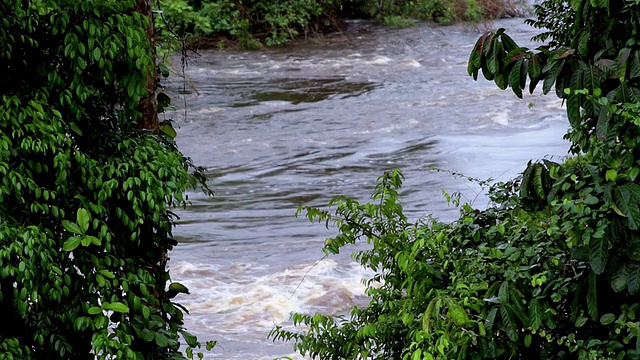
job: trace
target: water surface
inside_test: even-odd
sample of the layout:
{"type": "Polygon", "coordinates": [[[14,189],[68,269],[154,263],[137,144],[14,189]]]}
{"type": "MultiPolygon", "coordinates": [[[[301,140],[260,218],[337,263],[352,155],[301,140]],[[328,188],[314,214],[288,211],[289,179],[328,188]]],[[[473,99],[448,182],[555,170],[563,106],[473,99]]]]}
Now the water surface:
{"type": "MultiPolygon", "coordinates": [[[[522,100],[486,81],[474,81],[466,74],[467,58],[479,34],[476,29],[464,26],[438,27],[425,24],[402,30],[375,27],[367,22],[354,22],[351,31],[284,47],[255,52],[235,51],[206,51],[186,70],[190,84],[171,84],[174,94],[182,93],[188,110],[186,118],[181,110],[173,116],[179,126],[177,142],[184,153],[208,170],[215,197],[209,198],[197,193],[190,194],[193,205],[183,212],[175,234],[182,243],[171,253],[172,276],[189,287],[192,295],[177,298],[192,311],[186,325],[203,339],[215,339],[220,343],[207,359],[268,359],[293,353],[290,345],[267,341],[266,334],[275,325],[287,325],[290,311],[339,313],[364,300],[361,279],[369,274],[344,255],[321,260],[324,238],[336,232],[294,217],[298,205],[322,205],[335,195],[349,195],[366,202],[378,176],[388,169],[401,168],[406,176],[403,199],[409,217],[416,219],[429,213],[447,221],[456,218],[457,210],[447,206],[441,191],[460,191],[480,208],[487,205],[478,188],[464,180],[426,170],[433,166],[480,178],[494,177],[504,181],[522,171],[529,159],[565,155],[569,145],[561,139],[568,125],[559,99],[530,94],[522,100]]],[[[494,22],[494,27],[504,27],[517,42],[527,43],[536,32],[517,19],[494,22]]]]}

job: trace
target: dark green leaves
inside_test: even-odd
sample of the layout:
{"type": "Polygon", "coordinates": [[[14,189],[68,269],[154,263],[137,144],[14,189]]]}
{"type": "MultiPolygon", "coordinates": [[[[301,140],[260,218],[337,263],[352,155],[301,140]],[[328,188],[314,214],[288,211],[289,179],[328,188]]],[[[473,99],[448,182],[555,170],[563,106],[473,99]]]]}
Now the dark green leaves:
{"type": "Polygon", "coordinates": [[[608,260],[609,254],[609,243],[607,238],[601,237],[591,237],[589,247],[589,258],[591,267],[596,274],[601,274],[605,269],[608,260]]]}
{"type": "Polygon", "coordinates": [[[640,185],[633,183],[626,183],[615,188],[614,193],[614,203],[620,211],[620,214],[627,217],[629,229],[637,230],[640,225],[640,185]]]}
{"type": "MultiPolygon", "coordinates": [[[[175,242],[171,234],[174,218],[170,208],[186,204],[184,190],[204,179],[203,171],[182,155],[171,138],[136,128],[140,98],[148,93],[145,85],[155,70],[154,50],[148,37],[149,18],[136,12],[136,1],[30,1],[9,0],[0,2],[0,61],[5,71],[0,73],[0,221],[0,320],[12,323],[9,332],[0,330],[0,357],[20,359],[133,358],[166,359],[183,357],[178,342],[184,323],[183,309],[172,302],[164,293],[169,275],[163,261],[175,242]],[[159,341],[141,345],[140,329],[149,330],[152,341],[160,333],[159,341]]],[[[191,345],[199,345],[191,335],[183,337],[191,345]]],[[[166,96],[159,96],[165,107],[171,106],[166,96]]]]}

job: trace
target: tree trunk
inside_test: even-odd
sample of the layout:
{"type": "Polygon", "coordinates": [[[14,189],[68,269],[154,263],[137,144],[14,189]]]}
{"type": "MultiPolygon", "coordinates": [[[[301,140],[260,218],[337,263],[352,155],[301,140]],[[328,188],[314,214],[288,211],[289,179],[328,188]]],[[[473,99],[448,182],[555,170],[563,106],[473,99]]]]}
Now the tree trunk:
{"type": "Polygon", "coordinates": [[[154,66],[152,72],[147,75],[147,79],[145,85],[148,91],[148,95],[141,99],[139,103],[139,109],[141,113],[141,117],[137,121],[137,127],[140,129],[147,129],[156,132],[159,130],[159,126],[157,110],[156,90],[158,85],[158,78],[157,73],[155,70],[155,61],[156,55],[153,22],[151,0],[137,0],[137,7],[136,11],[147,17],[149,21],[146,28],[146,32],[149,40],[153,55],[154,61],[154,66]]]}

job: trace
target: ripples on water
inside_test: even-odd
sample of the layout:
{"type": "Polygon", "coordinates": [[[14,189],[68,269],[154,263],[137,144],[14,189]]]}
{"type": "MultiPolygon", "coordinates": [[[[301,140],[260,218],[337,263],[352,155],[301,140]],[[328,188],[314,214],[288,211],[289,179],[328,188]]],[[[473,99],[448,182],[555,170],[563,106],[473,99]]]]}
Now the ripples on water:
{"type": "MultiPolygon", "coordinates": [[[[569,145],[561,140],[567,125],[560,101],[552,97],[526,96],[524,101],[486,81],[474,82],[466,73],[466,59],[479,35],[474,29],[461,26],[437,27],[426,25],[400,30],[377,28],[367,23],[356,23],[357,31],[258,52],[226,51],[206,51],[186,71],[193,87],[172,84],[174,91],[184,93],[188,109],[186,120],[181,112],[173,114],[179,126],[177,140],[183,152],[208,169],[215,198],[190,193],[194,205],[180,212],[181,219],[174,233],[182,242],[171,255],[172,276],[187,285],[193,294],[179,299],[191,310],[187,326],[202,339],[216,339],[220,344],[207,359],[269,359],[291,353],[291,345],[273,344],[265,336],[275,324],[287,325],[290,311],[339,313],[364,300],[360,280],[368,274],[343,254],[319,262],[323,240],[336,232],[294,217],[298,205],[324,205],[332,196],[345,194],[366,202],[377,177],[387,170],[400,167],[407,178],[403,192],[406,214],[415,219],[430,213],[448,221],[455,218],[458,211],[447,207],[441,191],[460,191],[482,208],[487,202],[470,183],[424,169],[432,165],[478,178],[498,177],[504,181],[521,171],[529,159],[564,155],[569,145]]],[[[495,22],[523,44],[535,33],[518,19],[495,22]]]]}

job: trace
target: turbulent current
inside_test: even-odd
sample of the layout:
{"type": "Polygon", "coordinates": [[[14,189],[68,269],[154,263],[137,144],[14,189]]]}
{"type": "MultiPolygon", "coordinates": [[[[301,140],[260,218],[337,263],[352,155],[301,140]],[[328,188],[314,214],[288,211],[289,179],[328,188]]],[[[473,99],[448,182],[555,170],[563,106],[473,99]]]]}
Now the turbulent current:
{"type": "MultiPolygon", "coordinates": [[[[187,156],[206,168],[215,197],[190,192],[192,206],[178,212],[181,218],[174,234],[181,242],[171,254],[170,265],[174,280],[184,283],[192,293],[176,298],[190,310],[186,326],[202,340],[213,339],[219,343],[206,359],[270,359],[281,356],[294,356],[290,345],[267,340],[267,332],[276,325],[290,326],[289,312],[345,314],[352,305],[366,303],[361,279],[371,275],[345,254],[324,259],[321,249],[324,239],[336,231],[294,216],[299,205],[322,205],[335,195],[348,195],[366,202],[378,176],[386,170],[401,168],[406,178],[402,193],[407,215],[414,219],[430,214],[445,220],[455,219],[458,210],[447,205],[441,191],[460,192],[477,207],[487,206],[487,200],[471,182],[427,169],[434,166],[478,178],[509,179],[522,171],[530,159],[565,156],[569,144],[561,139],[568,125],[561,102],[555,96],[527,95],[523,100],[483,79],[476,82],[466,74],[467,59],[480,32],[469,26],[440,27],[424,24],[401,30],[376,27],[367,22],[353,22],[347,32],[255,52],[233,51],[205,51],[188,65],[186,83],[175,80],[170,86],[175,103],[187,107],[171,115],[178,128],[178,145],[187,156]]],[[[504,28],[517,42],[528,45],[535,31],[518,19],[497,21],[490,26],[504,28]]]]}

